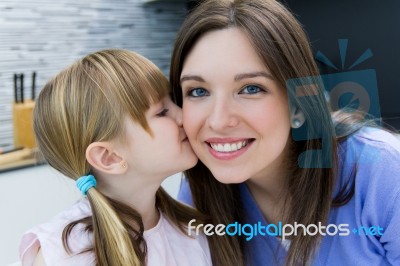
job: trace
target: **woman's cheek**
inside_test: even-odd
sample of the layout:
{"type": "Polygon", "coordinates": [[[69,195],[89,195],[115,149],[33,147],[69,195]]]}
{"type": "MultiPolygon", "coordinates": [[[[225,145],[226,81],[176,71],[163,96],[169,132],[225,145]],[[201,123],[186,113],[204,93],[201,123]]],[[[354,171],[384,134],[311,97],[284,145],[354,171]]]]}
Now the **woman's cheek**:
{"type": "Polygon", "coordinates": [[[191,145],[195,144],[193,142],[200,129],[201,125],[200,124],[199,117],[194,106],[193,106],[189,104],[184,104],[183,107],[183,126],[185,130],[187,136],[190,141],[191,145]]]}

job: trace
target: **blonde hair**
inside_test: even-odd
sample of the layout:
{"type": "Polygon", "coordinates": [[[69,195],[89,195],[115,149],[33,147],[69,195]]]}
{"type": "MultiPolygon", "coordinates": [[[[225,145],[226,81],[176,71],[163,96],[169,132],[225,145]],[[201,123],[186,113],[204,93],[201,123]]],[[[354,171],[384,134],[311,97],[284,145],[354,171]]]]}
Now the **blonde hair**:
{"type": "MultiPolygon", "coordinates": [[[[127,114],[151,134],[145,115],[151,104],[159,101],[169,94],[169,85],[168,81],[161,71],[151,62],[142,56],[131,51],[115,49],[110,49],[96,52],[86,56],[61,72],[44,86],[37,100],[34,112],[34,130],[39,147],[47,161],[52,167],[73,180],[92,172],[91,165],[86,161],[85,152],[90,143],[100,141],[109,141],[117,138],[124,137],[123,117],[127,114]]],[[[95,246],[82,252],[93,250],[98,265],[145,265],[146,255],[146,246],[143,237],[144,228],[140,214],[133,209],[100,193],[97,189],[91,188],[87,194],[92,211],[92,216],[71,223],[63,231],[63,244],[68,253],[72,253],[68,243],[68,237],[75,225],[79,223],[86,223],[86,229],[93,232],[95,246]],[[132,221],[136,226],[132,227],[132,221]]],[[[196,211],[173,200],[161,187],[157,192],[156,201],[157,206],[173,222],[183,231],[182,223],[186,223],[195,217],[202,220],[196,211]]]]}

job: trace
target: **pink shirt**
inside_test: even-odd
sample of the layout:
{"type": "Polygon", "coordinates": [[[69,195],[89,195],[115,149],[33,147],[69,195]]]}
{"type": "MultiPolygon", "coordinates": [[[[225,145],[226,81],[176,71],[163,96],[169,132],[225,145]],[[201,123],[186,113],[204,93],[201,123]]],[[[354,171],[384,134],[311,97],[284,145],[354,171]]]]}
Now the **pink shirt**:
{"type": "MultiPolygon", "coordinates": [[[[75,220],[91,215],[91,210],[88,200],[85,198],[59,214],[52,221],[40,225],[30,230],[23,235],[20,246],[20,258],[23,266],[32,264],[40,247],[47,266],[58,265],[56,266],[69,265],[95,265],[95,260],[93,252],[86,252],[82,254],[70,256],[65,252],[62,242],[62,232],[66,225],[75,220]]],[[[189,265],[204,266],[212,265],[207,241],[204,235],[197,236],[193,238],[184,234],[166,219],[161,213],[159,222],[155,227],[144,232],[144,237],[148,248],[147,265],[152,266],[168,265],[169,266],[184,266],[189,265]]],[[[69,242],[73,252],[78,252],[88,247],[92,246],[92,235],[83,230],[84,226],[80,224],[75,226],[69,238],[69,242]]]]}

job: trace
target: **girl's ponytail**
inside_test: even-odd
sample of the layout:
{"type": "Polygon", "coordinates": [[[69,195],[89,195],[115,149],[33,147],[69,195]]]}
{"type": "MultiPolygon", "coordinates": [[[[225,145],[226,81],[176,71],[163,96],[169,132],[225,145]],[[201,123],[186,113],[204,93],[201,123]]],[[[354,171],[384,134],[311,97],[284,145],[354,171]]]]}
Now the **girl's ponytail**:
{"type": "Polygon", "coordinates": [[[135,249],[132,243],[132,240],[126,227],[115,210],[104,196],[95,189],[90,189],[88,192],[88,197],[92,210],[93,216],[92,218],[93,222],[94,250],[97,259],[98,265],[129,265],[140,266],[145,265],[144,261],[141,261],[140,257],[146,257],[142,254],[137,254],[138,250],[142,253],[139,247],[135,249]]]}
{"type": "Polygon", "coordinates": [[[132,235],[137,234],[142,235],[143,230],[143,226],[140,215],[134,212],[132,216],[139,224],[140,231],[129,232],[126,225],[116,210],[119,209],[117,204],[116,209],[113,205],[113,201],[99,193],[96,188],[96,178],[92,175],[83,176],[76,180],[77,187],[83,195],[87,197],[91,207],[92,213],[92,218],[88,217],[70,224],[64,230],[64,246],[69,254],[73,254],[68,244],[67,237],[70,233],[75,225],[81,222],[88,224],[87,226],[93,234],[94,240],[94,245],[92,249],[95,254],[96,260],[98,265],[125,265],[144,266],[144,263],[146,255],[143,251],[140,244],[143,241],[132,240],[132,235]]]}

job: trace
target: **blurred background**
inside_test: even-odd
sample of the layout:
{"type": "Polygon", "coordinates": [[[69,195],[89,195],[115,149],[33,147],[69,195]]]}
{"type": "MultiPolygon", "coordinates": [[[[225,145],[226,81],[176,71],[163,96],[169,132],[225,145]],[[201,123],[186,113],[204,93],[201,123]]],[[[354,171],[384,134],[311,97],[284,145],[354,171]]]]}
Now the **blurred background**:
{"type": "Polygon", "coordinates": [[[315,56],[319,52],[326,56],[337,69],[333,68],[317,59],[322,74],[352,73],[373,69],[377,75],[373,78],[376,84],[379,100],[380,113],[383,121],[389,127],[400,129],[400,81],[399,77],[400,69],[400,1],[394,0],[387,0],[383,1],[373,0],[358,1],[354,0],[324,0],[320,1],[310,0],[285,0],[287,5],[302,23],[309,37],[315,56]],[[338,42],[341,38],[348,41],[346,48],[341,50],[346,53],[342,57],[338,42]],[[362,60],[363,55],[367,56],[362,60]]]}
{"type": "MultiPolygon", "coordinates": [[[[0,216],[0,266],[18,262],[18,243],[23,232],[37,224],[47,221],[58,212],[78,199],[80,196],[73,182],[62,176],[43,162],[36,149],[29,121],[35,98],[46,81],[75,60],[91,52],[107,48],[122,48],[134,50],[153,61],[168,77],[170,56],[175,36],[188,10],[195,7],[199,0],[115,0],[111,1],[99,0],[78,1],[66,0],[1,0],[0,5],[0,216]],[[24,100],[19,94],[24,89],[24,100]]],[[[357,1],[333,0],[316,1],[310,0],[285,0],[285,4],[292,10],[308,32],[314,54],[322,53],[336,69],[318,60],[322,74],[330,75],[370,69],[375,70],[374,83],[383,121],[389,126],[400,129],[400,82],[398,78],[400,69],[400,2],[396,0],[379,1],[375,0],[357,1]],[[338,43],[339,39],[346,40],[346,56],[344,60],[338,43]],[[365,58],[352,68],[353,64],[369,50],[365,58]]],[[[165,181],[163,186],[175,197],[180,181],[180,173],[165,181]]]]}
{"type": "Polygon", "coordinates": [[[1,0],[0,5],[0,124],[0,146],[13,144],[12,104],[14,100],[14,90],[13,77],[15,73],[24,75],[25,99],[31,99],[32,72],[36,72],[36,88],[41,88],[47,80],[77,59],[91,52],[107,48],[122,48],[134,50],[150,59],[168,75],[171,49],[176,32],[180,25],[186,12],[186,4],[184,0],[178,1],[112,0],[114,1],[96,0],[83,1],[61,0],[54,1],[48,0],[1,0]]]}

